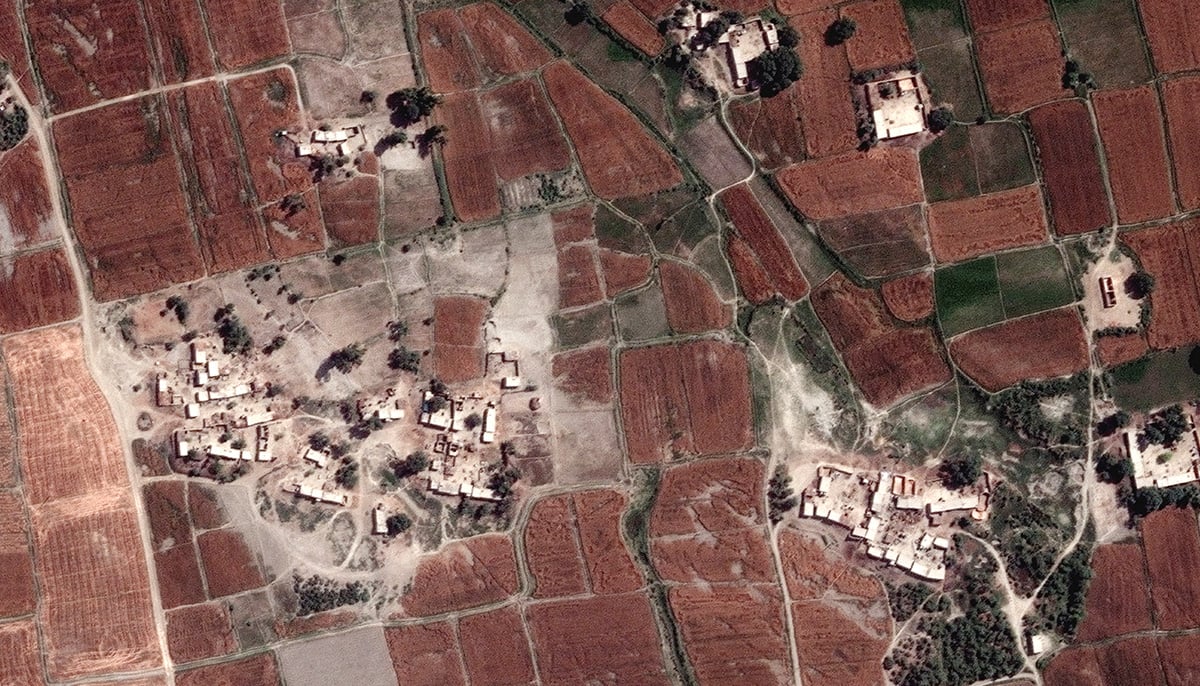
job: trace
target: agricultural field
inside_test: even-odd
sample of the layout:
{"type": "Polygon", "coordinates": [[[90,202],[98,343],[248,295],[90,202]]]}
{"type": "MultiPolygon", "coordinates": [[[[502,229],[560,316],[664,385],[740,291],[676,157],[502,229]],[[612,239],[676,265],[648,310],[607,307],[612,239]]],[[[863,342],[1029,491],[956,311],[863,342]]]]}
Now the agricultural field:
{"type": "Polygon", "coordinates": [[[1154,87],[1144,86],[1138,88],[1098,93],[1093,99],[1095,114],[1107,159],[1107,165],[1118,218],[1123,225],[1165,217],[1173,213],[1174,205],[1159,98],[1154,87]]]}
{"type": "Polygon", "coordinates": [[[1008,190],[1035,182],[1034,170],[1025,133],[1019,125],[1008,123],[990,123],[970,126],[955,125],[921,151],[921,169],[926,196],[930,202],[960,199],[1008,190]]]}
{"type": "Polygon", "coordinates": [[[1009,321],[972,331],[955,338],[949,345],[950,354],[961,370],[988,391],[994,392],[1013,385],[1022,380],[1068,376],[1086,368],[1089,362],[1088,345],[1081,321],[1073,308],[1063,308],[1009,321]]]}
{"type": "Polygon", "coordinates": [[[937,99],[950,105],[958,121],[971,121],[984,113],[984,104],[977,77],[977,62],[962,3],[949,0],[902,0],[902,5],[911,38],[927,79],[937,99]]]}
{"type": "Polygon", "coordinates": [[[1194,369],[1191,346],[1176,350],[1159,352],[1119,364],[1111,369],[1113,396],[1121,406],[1134,410],[1148,411],[1174,403],[1189,400],[1200,392],[1200,383],[1194,369]]]}
{"type": "Polygon", "coordinates": [[[1054,245],[1002,253],[938,269],[935,274],[934,286],[938,317],[943,333],[948,336],[1013,318],[1060,307],[1074,300],[1075,296],[1060,254],[1054,245]]]}
{"type": "Polygon", "coordinates": [[[1022,188],[967,199],[931,204],[928,210],[928,221],[930,242],[934,256],[940,262],[956,262],[1007,249],[1044,243],[1049,236],[1040,188],[1036,185],[1022,188]]]}
{"type": "Polygon", "coordinates": [[[1047,190],[1053,227],[1058,235],[1070,235],[1090,232],[1109,224],[1112,219],[1098,156],[1098,148],[1090,114],[1083,103],[1067,101],[1038,107],[1030,112],[1029,119],[1047,190]]]}

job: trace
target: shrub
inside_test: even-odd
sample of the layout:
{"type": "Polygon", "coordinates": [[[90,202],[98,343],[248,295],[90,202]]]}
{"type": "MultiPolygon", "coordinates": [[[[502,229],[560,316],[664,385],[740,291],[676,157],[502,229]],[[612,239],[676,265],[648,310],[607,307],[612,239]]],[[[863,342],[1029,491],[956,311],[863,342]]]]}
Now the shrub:
{"type": "Polygon", "coordinates": [[[947,129],[954,123],[953,114],[948,108],[942,107],[932,110],[928,116],[928,125],[931,132],[935,133],[939,133],[947,129]]]}
{"type": "Polygon", "coordinates": [[[323,432],[318,431],[310,435],[308,439],[309,444],[312,449],[319,451],[325,450],[330,444],[330,440],[327,435],[323,432]]]}
{"type": "Polygon", "coordinates": [[[798,503],[791,485],[791,478],[782,464],[778,465],[770,479],[768,493],[769,518],[772,523],[778,523],[787,512],[795,508],[798,503]]]}
{"type": "Polygon", "coordinates": [[[335,474],[335,480],[341,486],[347,489],[353,489],[357,487],[359,479],[359,463],[356,461],[351,461],[340,466],[335,474]]]}
{"type": "Polygon", "coordinates": [[[417,474],[428,469],[430,465],[430,461],[428,455],[423,451],[417,451],[410,454],[403,459],[392,464],[392,470],[397,479],[403,479],[417,474]]]}
{"type": "Polygon", "coordinates": [[[758,86],[763,97],[772,97],[780,93],[802,76],[802,66],[798,57],[792,49],[784,47],[778,47],[762,53],[748,63],[748,72],[751,79],[758,86]]]}
{"type": "Polygon", "coordinates": [[[28,114],[24,108],[19,105],[14,105],[4,112],[0,112],[0,151],[8,150],[13,148],[24,139],[28,131],[28,114]]]}
{"type": "Polygon", "coordinates": [[[405,532],[412,527],[412,522],[410,518],[404,514],[398,513],[387,517],[386,521],[387,531],[389,536],[395,536],[405,532]]]}
{"type": "Polygon", "coordinates": [[[401,89],[388,95],[386,99],[386,105],[393,113],[392,117],[395,124],[402,127],[412,124],[429,115],[442,99],[427,86],[420,86],[401,89]]]}
{"type": "Polygon", "coordinates": [[[365,350],[360,344],[352,344],[335,351],[328,357],[328,363],[333,367],[344,373],[348,373],[357,367],[361,364],[365,350]]]}
{"type": "Polygon", "coordinates": [[[832,46],[840,45],[854,36],[857,29],[857,23],[851,17],[841,17],[835,21],[827,28],[824,38],[827,45],[832,46]]]}
{"type": "Polygon", "coordinates": [[[960,489],[974,484],[982,474],[982,459],[977,455],[963,455],[948,458],[942,462],[939,471],[940,476],[947,487],[953,490],[960,489]]]}
{"type": "Polygon", "coordinates": [[[482,419],[478,413],[471,413],[464,421],[465,427],[472,430],[480,426],[482,419]]]}
{"type": "Polygon", "coordinates": [[[363,603],[370,599],[370,594],[360,581],[342,584],[314,575],[306,579],[296,574],[293,578],[293,589],[297,596],[299,608],[297,615],[304,616],[334,609],[342,606],[363,603]]]}
{"type": "Polygon", "coordinates": [[[1125,291],[1132,297],[1136,299],[1144,298],[1153,292],[1155,285],[1155,278],[1147,272],[1139,271],[1131,275],[1125,282],[1125,291]]]}
{"type": "Polygon", "coordinates": [[[389,367],[395,370],[404,371],[416,374],[419,370],[419,365],[421,356],[419,352],[411,351],[401,345],[395,348],[389,353],[388,362],[389,367]]]}

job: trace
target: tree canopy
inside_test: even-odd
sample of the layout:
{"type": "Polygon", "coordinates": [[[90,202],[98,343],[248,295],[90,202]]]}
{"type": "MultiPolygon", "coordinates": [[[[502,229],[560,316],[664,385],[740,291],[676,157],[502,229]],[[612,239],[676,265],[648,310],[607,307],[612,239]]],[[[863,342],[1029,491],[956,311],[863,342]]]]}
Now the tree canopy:
{"type": "Polygon", "coordinates": [[[757,85],[763,97],[772,97],[781,92],[801,77],[803,69],[799,58],[791,48],[778,47],[762,53],[748,63],[748,70],[751,81],[757,85]]]}

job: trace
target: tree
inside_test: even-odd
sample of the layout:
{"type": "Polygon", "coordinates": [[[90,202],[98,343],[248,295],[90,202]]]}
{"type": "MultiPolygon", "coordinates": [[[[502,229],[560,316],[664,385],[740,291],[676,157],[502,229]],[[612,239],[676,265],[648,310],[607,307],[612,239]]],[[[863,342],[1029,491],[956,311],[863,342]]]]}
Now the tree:
{"type": "Polygon", "coordinates": [[[398,479],[403,479],[417,474],[428,469],[430,464],[429,456],[423,451],[417,451],[410,454],[402,460],[396,461],[392,466],[393,472],[398,479]]]}
{"type": "Polygon", "coordinates": [[[380,144],[384,147],[389,149],[406,143],[408,139],[407,133],[400,129],[396,129],[380,140],[380,144]]]}
{"type": "Polygon", "coordinates": [[[1136,299],[1140,299],[1145,297],[1152,293],[1155,287],[1155,280],[1153,276],[1144,271],[1137,271],[1128,278],[1125,283],[1125,291],[1132,297],[1136,299]]]}
{"type": "Polygon", "coordinates": [[[397,126],[404,127],[412,124],[429,115],[442,99],[427,86],[403,88],[388,95],[386,99],[386,105],[392,112],[392,120],[397,126]]]}
{"type": "Polygon", "coordinates": [[[235,314],[227,313],[220,321],[218,332],[223,342],[223,353],[228,354],[244,354],[249,351],[253,344],[253,340],[248,331],[235,314]]]}
{"type": "Polygon", "coordinates": [[[323,432],[318,431],[311,434],[308,439],[308,443],[313,450],[322,451],[326,449],[330,444],[330,440],[327,435],[323,432]]]}
{"type": "Polygon", "coordinates": [[[480,426],[482,419],[478,413],[473,413],[467,416],[464,422],[467,429],[472,430],[480,426]]]}
{"type": "Polygon", "coordinates": [[[857,24],[855,20],[849,17],[841,17],[832,23],[827,29],[824,36],[826,44],[830,46],[835,46],[840,45],[854,36],[857,29],[857,24]]]}
{"type": "Polygon", "coordinates": [[[335,351],[328,357],[328,363],[333,367],[344,373],[348,373],[357,367],[361,364],[365,350],[360,344],[352,344],[335,351]]]}
{"type": "Polygon", "coordinates": [[[1161,445],[1168,448],[1173,447],[1178,441],[1190,428],[1187,417],[1179,405],[1174,405],[1157,413],[1150,418],[1138,439],[1140,447],[1144,448],[1151,444],[1161,445]]]}
{"type": "Polygon", "coordinates": [[[265,354],[269,355],[283,347],[287,340],[284,335],[281,334],[274,337],[263,350],[265,354]]]}
{"type": "Polygon", "coordinates": [[[957,490],[974,484],[982,474],[982,459],[977,455],[964,455],[945,459],[940,468],[940,476],[947,487],[953,490],[957,490]]]}
{"type": "Polygon", "coordinates": [[[1130,414],[1124,410],[1120,410],[1103,419],[1097,426],[1097,432],[1104,436],[1110,436],[1129,425],[1131,418],[1130,414]]]}
{"type": "Polygon", "coordinates": [[[768,493],[769,517],[771,523],[778,523],[787,512],[795,508],[798,503],[791,485],[791,478],[782,464],[778,465],[770,479],[768,493]]]}
{"type": "Polygon", "coordinates": [[[1064,67],[1064,71],[1062,79],[1062,88],[1074,90],[1077,95],[1085,96],[1088,91],[1093,90],[1097,88],[1097,84],[1094,78],[1090,73],[1082,71],[1078,62],[1074,60],[1066,60],[1064,67]]]}
{"type": "Polygon", "coordinates": [[[374,105],[377,100],[378,96],[377,92],[373,90],[364,90],[360,95],[360,103],[366,105],[374,105]]]}
{"type": "Polygon", "coordinates": [[[307,206],[301,195],[293,193],[286,196],[280,201],[280,207],[285,213],[288,218],[307,208],[307,206]]]}
{"type": "Polygon", "coordinates": [[[421,354],[410,350],[401,345],[396,347],[389,353],[388,362],[389,367],[396,370],[418,373],[421,354]]]}
{"type": "Polygon", "coordinates": [[[753,83],[757,84],[763,97],[772,97],[781,92],[801,77],[802,73],[802,66],[795,52],[789,48],[778,47],[762,53],[748,63],[748,73],[753,83]]]}
{"type": "Polygon", "coordinates": [[[568,8],[564,13],[564,20],[571,26],[576,26],[585,22],[593,18],[593,11],[587,0],[573,0],[568,8]]]}
{"type": "Polygon", "coordinates": [[[928,124],[930,131],[936,134],[948,129],[954,122],[953,113],[947,108],[943,107],[939,107],[930,112],[928,116],[928,124]]]}
{"type": "Polygon", "coordinates": [[[387,328],[389,341],[397,342],[407,336],[409,328],[407,322],[400,320],[402,321],[392,321],[388,323],[387,328]]]}
{"type": "Polygon", "coordinates": [[[6,111],[0,112],[0,151],[10,150],[23,140],[28,131],[28,114],[22,106],[13,104],[6,111]]]}
{"type": "Polygon", "coordinates": [[[433,145],[445,146],[447,142],[446,132],[448,127],[438,124],[429,127],[417,137],[417,141],[422,150],[427,152],[433,145]]]}
{"type": "Polygon", "coordinates": [[[167,299],[166,303],[168,308],[174,310],[178,320],[181,325],[185,324],[190,313],[190,307],[186,300],[179,296],[173,295],[167,299]]]}
{"type": "Polygon", "coordinates": [[[350,461],[340,466],[335,474],[335,479],[338,484],[347,489],[353,489],[357,486],[359,478],[359,463],[356,461],[350,461]]]}
{"type": "Polygon", "coordinates": [[[1112,484],[1122,483],[1133,471],[1133,465],[1129,459],[1110,453],[1104,453],[1097,461],[1095,469],[1097,474],[1101,481],[1112,484]]]}
{"type": "Polygon", "coordinates": [[[405,532],[412,527],[412,522],[409,517],[401,513],[397,513],[387,517],[386,522],[388,536],[395,536],[405,532]]]}
{"type": "Polygon", "coordinates": [[[778,40],[781,46],[788,48],[794,48],[799,44],[800,38],[799,33],[789,25],[785,24],[777,29],[777,35],[778,40]]]}

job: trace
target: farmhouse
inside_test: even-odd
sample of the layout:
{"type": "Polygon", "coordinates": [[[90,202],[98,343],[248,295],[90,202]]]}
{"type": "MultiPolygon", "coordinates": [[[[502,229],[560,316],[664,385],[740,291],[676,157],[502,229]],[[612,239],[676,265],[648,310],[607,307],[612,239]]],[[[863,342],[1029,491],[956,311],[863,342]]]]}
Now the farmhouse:
{"type": "Polygon", "coordinates": [[[920,133],[926,130],[926,107],[929,97],[921,74],[907,70],[890,74],[878,80],[864,84],[865,99],[870,109],[877,136],[881,140],[890,140],[920,133]]]}
{"type": "Polygon", "coordinates": [[[1133,485],[1137,488],[1150,487],[1166,488],[1200,481],[1200,435],[1195,428],[1173,448],[1169,449],[1159,445],[1149,445],[1143,451],[1138,442],[1138,431],[1134,427],[1125,432],[1125,443],[1133,468],[1133,485]]]}
{"type": "MultiPolygon", "coordinates": [[[[778,29],[774,24],[759,17],[754,17],[730,26],[720,37],[716,43],[724,49],[726,64],[730,72],[732,84],[736,88],[746,88],[749,84],[749,63],[763,53],[779,46],[778,29]]],[[[720,17],[720,12],[695,8],[691,3],[686,1],[681,3],[676,13],[682,30],[685,43],[690,43],[701,29],[720,17]]]]}

